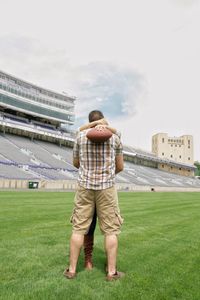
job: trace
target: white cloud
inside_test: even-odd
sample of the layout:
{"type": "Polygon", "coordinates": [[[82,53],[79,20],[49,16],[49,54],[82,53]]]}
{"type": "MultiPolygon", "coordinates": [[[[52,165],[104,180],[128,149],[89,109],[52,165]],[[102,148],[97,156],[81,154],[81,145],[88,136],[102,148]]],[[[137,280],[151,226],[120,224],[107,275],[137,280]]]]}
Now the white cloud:
{"type": "Polygon", "coordinates": [[[122,112],[121,118],[110,116],[113,123],[123,132],[125,141],[133,145],[150,149],[151,135],[159,131],[166,131],[172,136],[187,133],[194,135],[195,145],[195,157],[200,159],[200,141],[197,123],[198,117],[200,93],[198,80],[200,76],[200,17],[200,0],[140,0],[108,1],[90,0],[80,1],[61,0],[57,1],[21,0],[17,1],[1,0],[0,36],[0,68],[28,80],[59,91],[65,91],[78,96],[77,105],[77,112],[79,116],[84,116],[89,109],[96,105],[108,112],[117,109],[122,112]],[[110,99],[114,97],[115,101],[110,99]]]}
{"type": "Polygon", "coordinates": [[[78,118],[86,117],[89,111],[95,109],[103,110],[108,117],[117,118],[124,117],[128,118],[136,113],[138,105],[143,101],[144,101],[146,89],[146,83],[144,77],[135,70],[110,63],[102,62],[93,62],[89,64],[76,67],[73,71],[73,78],[71,75],[71,85],[77,96],[78,97],[76,110],[78,118]]]}
{"type": "Polygon", "coordinates": [[[47,49],[44,45],[39,43],[34,39],[30,39],[26,37],[9,35],[9,36],[0,37],[0,55],[5,58],[2,63],[2,67],[9,72],[16,68],[15,75],[56,90],[64,90],[77,96],[76,109],[76,113],[77,119],[81,121],[82,119],[87,117],[89,110],[98,109],[104,110],[108,117],[116,118],[125,117],[129,117],[135,114],[140,103],[144,101],[146,89],[146,84],[144,76],[134,69],[118,65],[116,63],[104,62],[93,62],[76,66],[71,64],[63,51],[47,49]],[[10,48],[10,52],[5,50],[10,48]]]}

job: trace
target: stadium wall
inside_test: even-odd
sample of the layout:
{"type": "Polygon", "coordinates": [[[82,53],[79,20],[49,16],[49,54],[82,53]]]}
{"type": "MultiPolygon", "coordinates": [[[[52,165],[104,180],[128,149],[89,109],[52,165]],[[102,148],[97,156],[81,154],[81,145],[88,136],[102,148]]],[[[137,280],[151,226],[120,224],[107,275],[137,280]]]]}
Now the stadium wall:
{"type": "MultiPolygon", "coordinates": [[[[38,188],[36,189],[29,189],[29,184],[30,180],[11,180],[5,179],[1,180],[0,181],[0,189],[3,190],[13,190],[18,191],[23,190],[38,191],[75,191],[77,186],[77,181],[75,180],[60,180],[54,181],[40,180],[42,181],[35,180],[35,182],[38,182],[38,188]]],[[[135,192],[139,191],[148,192],[169,192],[173,191],[182,192],[200,192],[200,188],[195,188],[171,187],[149,186],[141,186],[132,184],[124,183],[117,183],[116,186],[118,190],[119,191],[123,191],[127,192],[130,191],[135,192]]]]}

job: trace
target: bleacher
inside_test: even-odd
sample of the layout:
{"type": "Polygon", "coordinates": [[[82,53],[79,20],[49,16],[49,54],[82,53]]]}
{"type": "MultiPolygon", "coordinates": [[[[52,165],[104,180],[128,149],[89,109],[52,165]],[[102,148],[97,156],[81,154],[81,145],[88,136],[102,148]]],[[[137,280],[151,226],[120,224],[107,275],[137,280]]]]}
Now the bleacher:
{"type": "Polygon", "coordinates": [[[159,170],[160,169],[153,168],[137,165],[127,162],[125,164],[125,173],[129,175],[129,179],[131,176],[131,180],[133,184],[142,185],[156,186],[171,187],[200,187],[200,180],[194,178],[183,176],[178,175],[159,170]]]}
{"type": "MultiPolygon", "coordinates": [[[[37,140],[31,140],[30,138],[9,134],[0,134],[0,178],[5,179],[39,179],[56,180],[77,179],[77,169],[72,164],[72,149],[67,147],[61,146],[48,142],[37,140]]],[[[177,175],[162,171],[157,169],[139,165],[129,162],[125,162],[125,166],[124,171],[117,175],[116,182],[119,183],[131,183],[132,185],[141,186],[182,187],[200,187],[200,180],[193,178],[177,175]]]]}
{"type": "Polygon", "coordinates": [[[33,179],[37,179],[41,178],[36,174],[35,176],[34,173],[28,172],[24,169],[20,167],[18,166],[20,165],[15,165],[7,163],[8,164],[3,164],[0,160],[0,179],[21,179],[26,180],[33,179]]]}
{"type": "Polygon", "coordinates": [[[16,146],[13,142],[9,140],[8,136],[4,136],[0,134],[0,153],[3,158],[11,162],[14,162],[20,164],[30,164],[31,162],[31,156],[28,156],[23,153],[20,148],[16,146]]]}

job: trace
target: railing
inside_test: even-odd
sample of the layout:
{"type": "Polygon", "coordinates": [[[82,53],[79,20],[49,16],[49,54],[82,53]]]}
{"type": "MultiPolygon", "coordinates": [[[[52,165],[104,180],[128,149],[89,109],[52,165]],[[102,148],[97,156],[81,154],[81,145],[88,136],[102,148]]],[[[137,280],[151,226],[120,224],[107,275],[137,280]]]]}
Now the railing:
{"type": "Polygon", "coordinates": [[[68,133],[52,129],[48,128],[43,128],[42,126],[38,125],[30,124],[18,121],[19,120],[13,120],[5,118],[0,115],[0,124],[4,126],[7,126],[12,127],[13,123],[15,126],[15,128],[20,129],[26,130],[30,132],[39,133],[45,135],[43,136],[48,135],[54,137],[55,137],[72,142],[74,141],[73,134],[71,133],[68,134],[68,133]]]}
{"type": "Polygon", "coordinates": [[[63,171],[61,170],[70,172],[75,173],[79,172],[75,169],[74,170],[72,169],[64,168],[60,168],[45,166],[38,166],[30,164],[24,164],[18,163],[14,161],[7,162],[3,161],[0,160],[0,164],[5,165],[19,167],[26,167],[34,169],[41,169],[48,170],[63,171]]]}

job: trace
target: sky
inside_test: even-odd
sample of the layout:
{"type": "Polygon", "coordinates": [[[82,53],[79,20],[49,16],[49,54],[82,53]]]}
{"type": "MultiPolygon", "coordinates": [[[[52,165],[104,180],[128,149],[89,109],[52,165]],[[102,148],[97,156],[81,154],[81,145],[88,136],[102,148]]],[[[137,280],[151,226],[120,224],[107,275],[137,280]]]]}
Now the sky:
{"type": "Polygon", "coordinates": [[[151,151],[151,136],[160,132],[168,133],[170,137],[191,134],[194,138],[194,160],[200,160],[200,137],[198,124],[200,112],[200,0],[83,0],[20,0],[16,1],[6,0],[0,0],[1,9],[0,28],[0,69],[4,71],[41,86],[60,92],[64,91],[70,95],[76,96],[76,122],[74,128],[87,121],[88,113],[94,109],[101,109],[109,122],[121,132],[123,143],[138,148],[151,151]]]}

